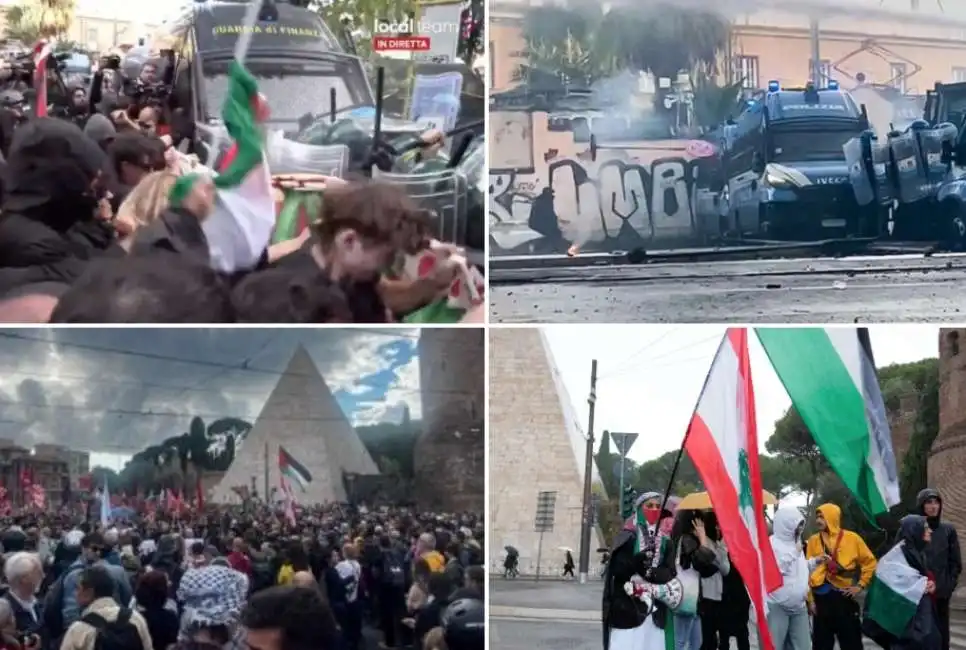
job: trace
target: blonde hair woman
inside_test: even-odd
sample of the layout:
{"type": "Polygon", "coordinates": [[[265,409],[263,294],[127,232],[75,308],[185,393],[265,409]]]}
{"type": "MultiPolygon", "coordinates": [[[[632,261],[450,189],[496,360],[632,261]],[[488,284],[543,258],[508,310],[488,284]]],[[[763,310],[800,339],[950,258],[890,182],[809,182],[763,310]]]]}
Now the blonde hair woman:
{"type": "Polygon", "coordinates": [[[119,207],[114,223],[119,236],[119,243],[126,251],[132,245],[134,235],[140,227],[148,225],[158,218],[168,208],[171,189],[174,185],[179,176],[171,171],[156,171],[148,174],[134,187],[119,207]]]}

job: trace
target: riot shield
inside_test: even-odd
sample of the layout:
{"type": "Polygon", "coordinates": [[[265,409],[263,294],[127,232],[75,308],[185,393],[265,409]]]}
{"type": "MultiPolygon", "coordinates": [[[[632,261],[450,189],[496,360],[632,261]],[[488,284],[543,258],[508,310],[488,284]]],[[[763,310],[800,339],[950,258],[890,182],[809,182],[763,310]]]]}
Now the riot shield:
{"type": "Polygon", "coordinates": [[[269,134],[266,144],[266,149],[269,169],[273,175],[298,174],[314,174],[326,176],[343,177],[349,169],[349,148],[344,145],[310,145],[286,139],[282,132],[277,131],[269,134]]]}
{"type": "Polygon", "coordinates": [[[898,189],[898,200],[903,203],[912,203],[928,197],[926,171],[920,156],[917,133],[910,130],[903,133],[889,137],[889,144],[896,167],[896,185],[898,189]]]}
{"type": "Polygon", "coordinates": [[[465,246],[467,236],[469,208],[468,204],[469,182],[463,170],[447,168],[411,173],[383,172],[373,168],[373,178],[400,185],[418,204],[434,213],[436,239],[465,246]]]}
{"type": "Polygon", "coordinates": [[[849,170],[849,180],[858,205],[865,206],[873,203],[876,199],[876,191],[868,172],[865,157],[863,153],[863,146],[862,137],[857,137],[849,140],[843,146],[843,150],[849,170]]]}
{"type": "Polygon", "coordinates": [[[927,180],[933,182],[941,180],[945,177],[948,171],[948,164],[943,162],[942,155],[944,143],[954,144],[958,134],[958,130],[953,124],[944,124],[931,129],[917,131],[918,138],[917,143],[919,150],[921,164],[924,160],[927,180]]]}
{"type": "Polygon", "coordinates": [[[873,181],[878,199],[881,204],[890,204],[896,199],[897,191],[896,184],[890,173],[891,165],[891,149],[888,142],[873,136],[869,142],[873,169],[873,181]]]}

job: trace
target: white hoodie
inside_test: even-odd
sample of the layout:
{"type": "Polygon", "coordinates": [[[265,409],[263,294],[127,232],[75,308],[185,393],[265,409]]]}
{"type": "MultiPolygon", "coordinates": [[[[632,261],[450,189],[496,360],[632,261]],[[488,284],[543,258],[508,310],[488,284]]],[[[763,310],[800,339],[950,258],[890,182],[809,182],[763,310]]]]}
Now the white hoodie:
{"type": "Polygon", "coordinates": [[[773,533],[770,538],[776,560],[783,578],[783,586],[768,595],[769,605],[777,605],[790,612],[800,611],[805,608],[809,586],[808,582],[810,574],[817,562],[811,563],[806,561],[800,537],[796,533],[804,518],[798,508],[788,506],[777,509],[773,522],[773,533]]]}

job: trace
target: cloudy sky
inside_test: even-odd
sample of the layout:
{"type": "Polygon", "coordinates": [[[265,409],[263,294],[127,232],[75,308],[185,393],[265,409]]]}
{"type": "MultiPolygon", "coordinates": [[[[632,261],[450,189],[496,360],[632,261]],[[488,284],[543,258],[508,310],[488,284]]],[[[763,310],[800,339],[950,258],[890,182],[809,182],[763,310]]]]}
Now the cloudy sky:
{"type": "Polygon", "coordinates": [[[92,462],[119,469],[125,458],[149,445],[186,431],[193,414],[208,421],[222,417],[240,417],[253,423],[299,343],[305,346],[350,421],[356,426],[400,419],[407,404],[414,419],[421,414],[416,330],[327,329],[323,330],[235,329],[0,329],[0,436],[26,446],[41,442],[53,442],[93,452],[92,462]]]}
{"type": "MultiPolygon", "coordinates": [[[[643,462],[680,447],[709,367],[725,329],[714,326],[549,326],[545,330],[557,365],[581,422],[586,424],[591,360],[598,359],[598,380],[595,428],[598,440],[602,431],[636,432],[641,435],[628,456],[635,461],[643,462]]],[[[933,326],[907,325],[870,326],[873,351],[877,365],[882,366],[938,356],[939,329],[933,326]]],[[[774,424],[790,406],[790,400],[755,336],[750,336],[750,350],[760,444],[772,433],[774,424]]]]}

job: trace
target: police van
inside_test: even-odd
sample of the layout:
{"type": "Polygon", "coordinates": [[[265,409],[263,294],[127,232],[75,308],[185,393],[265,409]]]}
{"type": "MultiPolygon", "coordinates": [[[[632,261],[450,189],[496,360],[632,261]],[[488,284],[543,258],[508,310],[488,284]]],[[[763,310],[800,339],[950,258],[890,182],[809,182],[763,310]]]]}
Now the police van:
{"type": "MultiPolygon", "coordinates": [[[[265,0],[255,24],[247,36],[251,39],[245,62],[246,67],[256,79],[261,93],[270,99],[271,115],[268,120],[269,129],[297,133],[299,123],[329,112],[334,90],[335,110],[343,115],[354,109],[374,105],[374,98],[361,59],[349,53],[317,13],[282,0],[265,0]]],[[[152,38],[154,50],[166,50],[173,64],[172,104],[195,128],[193,139],[200,154],[206,154],[204,145],[220,125],[220,112],[229,88],[229,68],[246,24],[247,1],[210,0],[195,2],[152,38]]]]}
{"type": "Polygon", "coordinates": [[[729,121],[722,131],[722,165],[726,180],[719,202],[727,230],[757,239],[786,239],[802,241],[857,235],[871,235],[878,226],[877,217],[859,209],[849,183],[849,171],[843,150],[844,144],[870,127],[865,110],[833,80],[823,89],[810,84],[800,88],[782,88],[777,81],[771,81],[767,91],[751,100],[737,119],[729,121]]]}

